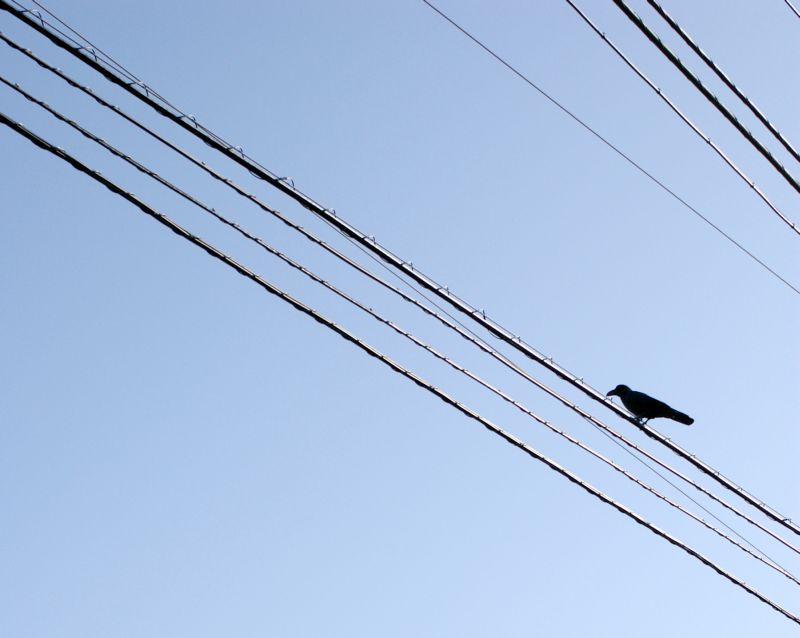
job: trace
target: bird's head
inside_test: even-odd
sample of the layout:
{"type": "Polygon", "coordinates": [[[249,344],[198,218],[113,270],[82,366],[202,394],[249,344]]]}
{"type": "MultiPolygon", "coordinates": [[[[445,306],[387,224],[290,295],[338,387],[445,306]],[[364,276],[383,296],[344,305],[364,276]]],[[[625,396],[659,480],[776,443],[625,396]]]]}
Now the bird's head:
{"type": "Polygon", "coordinates": [[[626,385],[620,384],[606,394],[606,396],[622,396],[627,393],[630,392],[630,388],[626,385]]]}

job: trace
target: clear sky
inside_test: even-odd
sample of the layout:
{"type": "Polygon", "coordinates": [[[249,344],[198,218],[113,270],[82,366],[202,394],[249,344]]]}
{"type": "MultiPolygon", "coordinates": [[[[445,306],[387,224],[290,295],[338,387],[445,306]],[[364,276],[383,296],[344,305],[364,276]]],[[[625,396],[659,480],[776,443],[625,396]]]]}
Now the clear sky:
{"type": "MultiPolygon", "coordinates": [[[[0,633],[5,636],[283,636],[790,636],[797,627],[691,558],[537,463],[185,242],[75,170],[4,128],[0,132],[0,353],[0,633]]],[[[655,427],[777,508],[798,516],[799,298],[417,0],[195,3],[51,1],[46,6],[200,121],[441,282],[603,392],[623,382],[663,399],[697,419],[693,427],[660,420],[655,427]]],[[[439,1],[441,7],[792,282],[800,286],[799,240],[560,0],[484,2],[439,1]]],[[[2,86],[0,109],[70,152],[669,531],[793,611],[800,612],[798,588],[661,503],[152,182],[2,86]]],[[[3,44],[1,73],[500,386],[551,421],[613,457],[670,495],[675,494],[577,416],[322,252],[3,44]]],[[[791,141],[800,144],[800,22],[782,1],[741,2],[665,0],[665,6],[791,141]]],[[[800,221],[800,198],[651,46],[610,2],[581,2],[600,26],[763,187],[789,217],[800,221]]],[[[298,206],[158,116],[4,12],[0,30],[154,127],[352,256],[362,254],[298,206]]],[[[763,140],[769,137],[641,0],[631,3],[763,140]]],[[[532,362],[527,369],[694,477],[696,472],[532,362]]],[[[789,570],[800,571],[800,557],[702,501],[789,570]]],[[[800,167],[772,141],[771,149],[797,175],[800,167]]]]}

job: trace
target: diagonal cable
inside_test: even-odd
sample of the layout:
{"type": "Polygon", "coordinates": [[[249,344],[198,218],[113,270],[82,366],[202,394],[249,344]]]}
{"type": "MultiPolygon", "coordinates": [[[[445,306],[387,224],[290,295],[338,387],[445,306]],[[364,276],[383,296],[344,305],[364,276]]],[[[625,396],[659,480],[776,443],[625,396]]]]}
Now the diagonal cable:
{"type": "Polygon", "coordinates": [[[421,1],[483,50],[545,98],[589,133],[605,145],[682,205],[757,263],[797,293],[800,294],[800,290],[776,272],[764,262],[685,200],[619,148],[536,84],[530,78],[515,67],[433,4],[427,0],[421,1]]]}
{"type": "Polygon", "coordinates": [[[542,425],[596,458],[669,505],[693,519],[743,551],[799,585],[800,581],[776,561],[746,539],[742,539],[762,554],[757,554],[684,507],[667,497],[633,475],[613,461],[545,420],[505,392],[497,388],[449,357],[441,353],[392,321],[384,317],[259,238],[219,213],[213,208],[199,200],[99,137],[29,93],[0,75],[0,83],[4,84],[100,146],[215,218],[315,282],[323,286],[347,302],[394,331],[499,397],[542,425]]]}
{"type": "Polygon", "coordinates": [[[796,17],[800,18],[800,10],[793,5],[790,0],[784,0],[785,3],[794,14],[796,17]]]}
{"type": "Polygon", "coordinates": [[[800,193],[800,184],[794,177],[772,154],[721,102],[681,61],[656,35],[632,9],[622,0],[612,0],[619,9],[645,36],[689,81],[736,129],[775,169],[792,187],[796,192],[800,193]]]}
{"type": "Polygon", "coordinates": [[[696,550],[648,521],[638,514],[604,493],[540,452],[422,378],[394,361],[355,335],[261,277],[208,243],[177,224],[168,217],[104,176],[81,162],[62,149],[56,147],[1,112],[0,123],[27,139],[40,148],[56,156],[129,202],[174,233],[193,244],[265,290],[334,332],[386,366],[478,423],[488,430],[569,480],[596,498],[607,504],[661,538],[678,547],[788,619],[800,626],[800,618],[776,603],[762,593],[725,570],[696,550]]]}
{"type": "Polygon", "coordinates": [[[658,13],[681,38],[703,61],[715,74],[748,108],[753,114],[773,135],[792,156],[796,160],[800,161],[800,154],[794,147],[754,104],[694,41],[669,13],[655,0],[647,0],[648,4],[658,13]]]}
{"type": "Polygon", "coordinates": [[[104,63],[86,52],[83,47],[71,45],[50,28],[50,24],[39,15],[35,19],[29,16],[30,11],[17,9],[11,5],[24,6],[15,0],[0,0],[0,9],[5,10],[44,36],[54,44],[92,68],[109,80],[175,123],[250,172],[290,197],[314,214],[330,223],[343,233],[422,286],[432,292],[490,332],[578,389],[686,460],[718,483],[734,493],[773,520],[800,536],[800,528],[792,520],[777,511],[718,471],[653,428],[639,423],[633,416],[583,380],[559,365],[514,334],[450,291],[448,287],[438,283],[340,217],[333,211],[323,206],[298,189],[288,180],[277,175],[247,155],[242,148],[231,144],[197,121],[195,117],[176,108],[142,82],[128,82],[122,79],[104,63]]]}
{"type": "MultiPolygon", "coordinates": [[[[741,169],[734,163],[716,143],[685,115],[669,97],[632,62],[594,23],[572,0],[564,0],[583,20],[623,61],[641,79],[652,89],[687,126],[713,149],[716,154],[738,175],[779,218],[797,234],[800,235],[800,227],[783,213],[769,198],[759,186],[741,169]]],[[[619,0],[614,0],[615,4],[619,0]]]]}
{"type": "MultiPolygon", "coordinates": [[[[800,549],[684,474],[664,462],[529,374],[517,364],[501,353],[492,348],[488,343],[448,313],[423,293],[417,290],[427,301],[442,311],[442,316],[402,290],[382,279],[288,218],[280,212],[268,206],[256,196],[248,192],[229,179],[107,101],[73,79],[0,33],[0,39],[79,90],[177,153],[257,206],[346,264],[435,319],[523,378],[551,396],[586,420],[594,427],[616,442],[646,457],[670,473],[800,555],[800,549]]],[[[657,470],[633,452],[626,450],[633,457],[751,547],[764,554],[761,550],[657,470]]],[[[363,252],[402,282],[407,283],[368,252],[363,252]]]]}

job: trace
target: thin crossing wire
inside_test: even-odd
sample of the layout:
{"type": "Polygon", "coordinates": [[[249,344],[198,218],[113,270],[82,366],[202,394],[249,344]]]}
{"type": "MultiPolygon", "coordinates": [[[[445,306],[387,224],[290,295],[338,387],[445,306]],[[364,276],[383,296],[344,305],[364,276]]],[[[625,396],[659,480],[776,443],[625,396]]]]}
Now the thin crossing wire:
{"type": "Polygon", "coordinates": [[[212,257],[220,261],[242,276],[254,282],[264,290],[334,332],[389,368],[441,400],[507,442],[545,465],[592,495],[658,536],[679,548],[799,626],[800,618],[740,579],[733,575],[699,552],[680,540],[651,523],[629,508],[607,495],[578,476],[435,386],[391,359],[358,337],[255,273],[208,243],[177,224],[168,217],[93,169],[84,164],[62,149],[56,147],[1,112],[0,122],[38,147],[61,159],[80,172],[88,176],[129,202],[174,233],[198,247],[212,257]]]}
{"type": "Polygon", "coordinates": [[[681,61],[655,34],[633,10],[622,0],[613,0],[614,3],[622,12],[646,37],[689,81],[736,129],[775,169],[792,187],[796,192],[800,193],[800,184],[796,179],[771,153],[721,102],[681,61]]]}
{"type": "Polygon", "coordinates": [[[24,8],[18,10],[7,0],[0,0],[0,7],[41,34],[57,46],[92,68],[106,78],[227,157],[296,201],[311,212],[326,221],[414,281],[439,297],[497,337],[549,370],[613,412],[637,427],[648,436],[671,450],[730,491],[734,493],[770,518],[800,536],[800,528],[792,520],[780,513],[721,473],[653,428],[641,423],[631,414],[584,381],[532,347],[519,336],[509,331],[486,315],[485,311],[478,309],[451,292],[448,287],[438,283],[361,231],[295,187],[292,181],[277,175],[247,155],[241,147],[232,145],[203,125],[193,116],[177,109],[142,82],[128,82],[122,79],[100,59],[87,53],[82,46],[73,46],[58,35],[40,14],[33,19],[20,3],[12,0],[13,4],[24,8]]]}
{"type": "Polygon", "coordinates": [[[465,36],[549,101],[584,129],[614,152],[683,206],[721,235],[741,251],[798,294],[800,294],[800,289],[788,281],[722,229],[628,155],[536,84],[526,75],[502,57],[433,4],[427,0],[420,0],[426,5],[465,36]]]}
{"type": "MultiPolygon", "coordinates": [[[[139,78],[129,72],[125,67],[118,63],[112,57],[108,55],[87,38],[68,24],[63,21],[42,4],[35,0],[30,0],[38,7],[71,33],[79,38],[89,45],[88,51],[93,54],[103,58],[119,72],[126,76],[133,82],[141,82],[139,78]]],[[[80,41],[74,39],[62,30],[57,30],[61,35],[80,47],[80,41]]],[[[36,10],[30,13],[37,14],[36,10]]]]}
{"type": "MultiPolygon", "coordinates": [[[[647,451],[528,373],[517,364],[493,348],[483,339],[445,311],[442,316],[405,292],[376,275],[288,218],[279,211],[270,207],[253,194],[249,193],[234,182],[126,113],[118,107],[111,104],[88,88],[68,76],[62,71],[48,64],[29,50],[22,47],[0,32],[0,38],[10,46],[23,53],[39,65],[62,79],[183,157],[215,179],[223,183],[248,201],[254,204],[346,264],[435,319],[523,378],[548,394],[589,422],[595,428],[602,431],[647,468],[750,546],[766,556],[765,552],[722,520],[661,473],[630,450],[638,452],[670,473],[800,555],[800,549],[695,481],[647,451]]],[[[365,250],[365,254],[403,282],[408,283],[365,250]]],[[[421,292],[420,294],[438,309],[443,309],[421,292]]]]}
{"type": "Polygon", "coordinates": [[[800,154],[794,147],[754,104],[698,45],[667,11],[655,0],[647,0],[648,4],[657,12],[680,37],[703,61],[715,74],[747,107],[753,114],[773,135],[792,156],[796,160],[800,161],[800,154]]]}
{"type": "MultiPolygon", "coordinates": [[[[777,205],[773,203],[760,187],[741,169],[727,155],[719,146],[690,119],[681,111],[675,103],[616,46],[572,0],[564,0],[581,18],[623,61],[641,79],[647,84],[692,131],[711,147],[714,151],[758,196],[787,226],[800,236],[800,227],[783,213],[777,205]]],[[[614,0],[615,3],[619,4],[619,0],[614,0]]],[[[797,188],[800,192],[800,184],[797,188]]]]}
{"type": "Polygon", "coordinates": [[[27,92],[18,84],[12,82],[0,75],[0,83],[4,84],[89,139],[183,198],[290,266],[387,327],[507,402],[537,422],[607,465],[640,487],[697,522],[757,560],[773,569],[798,585],[800,581],[784,567],[746,539],[746,543],[755,548],[761,555],[754,552],[695,514],[636,477],[618,464],[544,419],[505,392],[499,389],[449,357],[436,350],[394,322],[389,320],[302,265],[201,201],[162,177],[162,176],[54,109],[46,103],[27,92]]]}

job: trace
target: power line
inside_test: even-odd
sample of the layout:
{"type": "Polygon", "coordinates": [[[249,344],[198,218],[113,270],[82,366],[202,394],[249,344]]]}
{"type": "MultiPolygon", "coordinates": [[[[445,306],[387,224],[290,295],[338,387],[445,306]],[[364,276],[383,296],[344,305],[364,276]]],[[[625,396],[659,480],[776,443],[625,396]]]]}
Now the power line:
{"type": "MultiPolygon", "coordinates": [[[[594,136],[601,141],[694,213],[704,221],[710,225],[752,258],[766,268],[796,292],[800,292],[797,288],[778,275],[756,257],[679,196],[605,138],[542,89],[515,67],[433,4],[427,0],[421,1],[473,42],[552,103],[594,136]]],[[[686,457],[678,452],[679,456],[686,457]]]]}
{"type": "Polygon", "coordinates": [[[174,233],[205,251],[209,255],[220,261],[265,290],[339,335],[388,367],[481,425],[488,430],[582,488],[582,489],[695,558],[779,613],[800,626],[800,618],[782,607],[743,581],[728,572],[696,550],[643,518],[632,510],[610,497],[562,466],[430,383],[394,361],[378,350],[309,306],[301,302],[184,228],[134,195],[81,162],[65,151],[56,147],[1,112],[0,123],[27,139],[40,148],[63,160],[80,172],[90,177],[129,202],[174,233]]]}
{"type": "MultiPolygon", "coordinates": [[[[89,52],[97,56],[98,55],[104,58],[108,63],[116,68],[121,73],[127,76],[131,81],[140,82],[141,80],[132,74],[126,69],[84,36],[62,20],[43,5],[36,0],[30,0],[37,6],[70,32],[82,40],[90,46],[89,52]]],[[[78,46],[81,44],[62,31],[58,31],[62,36],[69,39],[78,46]]],[[[30,11],[33,15],[40,14],[36,11],[30,11]]]]}
{"type": "Polygon", "coordinates": [[[785,3],[795,15],[799,18],[800,18],[800,10],[797,9],[790,1],[791,0],[784,0],[785,3]]]}
{"type": "Polygon", "coordinates": [[[800,295],[800,289],[789,282],[708,218],[606,138],[536,84],[527,76],[515,67],[433,4],[427,0],[421,1],[446,21],[535,90],[597,139],[658,186],[753,260],[785,284],[796,293],[800,295]]]}
{"type": "MultiPolygon", "coordinates": [[[[256,196],[248,192],[231,180],[210,167],[98,95],[12,40],[0,33],[0,38],[10,46],[26,55],[40,66],[53,73],[68,83],[180,155],[257,206],[346,264],[435,319],[490,356],[585,419],[595,428],[602,431],[620,446],[624,445],[648,458],[738,516],[799,554],[800,550],[729,503],[706,489],[693,480],[648,452],[525,371],[507,357],[494,349],[484,340],[449,314],[423,293],[419,293],[447,316],[442,316],[395,286],[382,279],[288,218],[279,211],[268,206],[256,196]]],[[[762,553],[766,554],[645,461],[632,452],[628,452],[647,468],[745,542],[762,553]]],[[[368,256],[394,276],[398,276],[370,253],[363,251],[368,256]]]]}
{"type": "MultiPolygon", "coordinates": [[[[680,118],[686,124],[721,157],[726,164],[742,179],[777,216],[797,234],[800,235],[800,228],[781,211],[754,182],[750,177],[731,160],[717,144],[686,116],[666,94],[635,65],[591,20],[572,0],[564,0],[605,43],[624,61],[626,65],[634,71],[680,118]]],[[[614,0],[615,4],[619,0],[614,0]]]]}
{"type": "Polygon", "coordinates": [[[95,56],[90,56],[80,46],[75,48],[50,29],[50,24],[40,16],[35,20],[27,15],[29,11],[16,9],[6,0],[0,0],[0,7],[43,35],[56,45],[94,69],[106,78],[224,155],[290,197],[398,270],[454,307],[493,334],[572,385],[622,418],[633,424],[648,436],[668,448],[720,484],[781,525],[800,535],[800,527],[724,475],[653,428],[639,422],[635,417],[577,376],[565,369],[487,316],[485,312],[474,307],[450,291],[448,287],[438,283],[340,217],[299,190],[287,179],[278,176],[246,154],[241,147],[234,146],[197,121],[195,117],[177,109],[142,82],[125,82],[95,56]]]}
{"type": "MultiPolygon", "coordinates": [[[[57,68],[51,65],[0,32],[0,39],[9,46],[23,54],[40,66],[56,75],[67,83],[90,97],[104,107],[112,111],[133,125],[180,155],[215,179],[221,182],[249,201],[276,218],[337,258],[355,269],[375,282],[398,295],[406,301],[415,305],[425,313],[437,319],[469,340],[483,347],[494,356],[499,356],[483,339],[423,293],[386,266],[358,244],[353,244],[405,285],[410,287],[443,313],[449,320],[433,311],[413,297],[368,270],[301,226],[293,222],[279,211],[267,205],[255,195],[250,193],[222,174],[196,158],[155,131],[129,115],[123,110],[107,101],[57,68]]],[[[335,226],[331,226],[336,232],[341,232],[335,226]]],[[[346,234],[342,236],[352,241],[346,234]]]]}
{"type": "Polygon", "coordinates": [[[778,172],[796,191],[800,194],[800,184],[789,172],[772,154],[720,101],[681,61],[647,26],[641,18],[627,6],[623,0],[613,0],[614,3],[623,13],[648,39],[697,89],[778,172]]]}
{"type": "Polygon", "coordinates": [[[647,0],[648,4],[657,12],[682,39],[703,61],[717,76],[748,108],[756,117],[773,135],[781,144],[796,160],[800,161],[800,154],[792,145],[753,103],[694,41],[666,11],[656,0],[647,0]]]}
{"type": "MultiPolygon", "coordinates": [[[[537,422],[596,458],[669,505],[701,524],[740,549],[799,585],[800,581],[792,574],[750,541],[740,536],[747,543],[765,557],[758,555],[700,517],[670,499],[630,473],[616,463],[542,418],[512,397],[445,355],[439,352],[400,326],[384,317],[324,279],[224,216],[211,207],[178,187],[131,157],[29,93],[17,84],[10,81],[0,75],[0,83],[4,84],[100,146],[188,201],[282,261],[397,333],[510,404],[537,422]]],[[[731,529],[705,508],[702,508],[721,523],[731,529]]],[[[701,507],[698,502],[688,498],[701,507]]]]}

